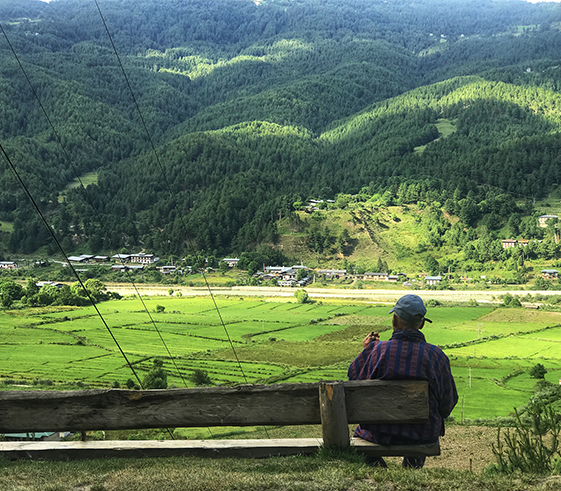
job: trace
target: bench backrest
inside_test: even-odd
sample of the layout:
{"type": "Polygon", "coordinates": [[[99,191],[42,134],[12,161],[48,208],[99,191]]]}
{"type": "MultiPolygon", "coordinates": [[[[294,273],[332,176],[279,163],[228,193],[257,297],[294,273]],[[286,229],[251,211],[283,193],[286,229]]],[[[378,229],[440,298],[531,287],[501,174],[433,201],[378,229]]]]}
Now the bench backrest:
{"type": "Polygon", "coordinates": [[[288,425],[326,424],[326,414],[339,412],[340,423],[415,423],[429,421],[428,382],[413,380],[389,381],[365,381],[263,385],[245,385],[234,387],[213,387],[186,389],[136,391],[115,389],[75,391],[18,391],[0,392],[0,433],[13,433],[47,431],[113,430],[176,427],[288,425]],[[328,407],[333,403],[343,407],[328,407]]]}

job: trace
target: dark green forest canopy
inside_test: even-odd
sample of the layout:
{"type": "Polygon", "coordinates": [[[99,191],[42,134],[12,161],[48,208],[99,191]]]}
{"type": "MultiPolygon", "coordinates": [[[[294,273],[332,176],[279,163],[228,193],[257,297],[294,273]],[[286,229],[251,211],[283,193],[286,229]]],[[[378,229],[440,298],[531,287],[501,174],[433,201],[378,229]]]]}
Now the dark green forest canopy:
{"type": "MultiPolygon", "coordinates": [[[[96,252],[142,247],[164,254],[192,253],[197,249],[239,252],[276,239],[276,220],[293,212],[292,202],[308,198],[334,198],[337,193],[397,191],[401,182],[432,182],[441,199],[457,190],[456,199],[481,196],[490,187],[517,197],[540,197],[556,190],[561,183],[559,130],[561,123],[561,6],[549,3],[532,4],[524,1],[396,0],[263,0],[98,0],[134,94],[133,100],[94,1],[76,0],[0,0],[0,22],[8,38],[0,34],[0,142],[67,248],[96,252]],[[64,190],[74,178],[88,172],[97,172],[98,182],[84,189],[64,190]],[[444,120],[457,130],[444,138],[437,127],[444,120]],[[17,54],[34,89],[29,85],[12,50],[17,54]],[[155,157],[144,124],[158,153],[155,157]]],[[[32,252],[42,246],[53,247],[5,163],[0,168],[0,220],[15,222],[10,242],[11,251],[32,252]]]]}

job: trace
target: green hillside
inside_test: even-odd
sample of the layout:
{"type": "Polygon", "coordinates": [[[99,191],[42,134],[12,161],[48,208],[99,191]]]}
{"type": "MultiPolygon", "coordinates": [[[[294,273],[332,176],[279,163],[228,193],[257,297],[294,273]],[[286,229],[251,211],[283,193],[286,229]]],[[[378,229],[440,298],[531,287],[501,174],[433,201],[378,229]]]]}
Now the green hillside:
{"type": "MultiPolygon", "coordinates": [[[[387,196],[376,214],[394,213],[382,206],[423,203],[458,217],[462,233],[485,224],[470,241],[502,238],[507,221],[516,225],[515,236],[524,228],[534,200],[556,195],[561,181],[559,155],[561,53],[561,5],[484,0],[459,6],[454,0],[406,1],[327,0],[210,2],[148,1],[101,2],[105,25],[94,5],[75,0],[49,2],[4,0],[0,5],[0,21],[5,33],[0,46],[0,143],[67,251],[114,252],[124,248],[179,255],[205,251],[215,255],[240,253],[265,243],[277,248],[284,221],[297,222],[295,202],[346,195],[387,196]],[[71,186],[78,176],[97,174],[97,180],[85,190],[71,186]],[[508,193],[517,207],[484,204],[508,193]],[[423,187],[422,200],[414,187],[408,196],[397,197],[401,185],[423,187]]],[[[7,165],[0,170],[0,220],[13,224],[13,232],[3,235],[4,254],[56,253],[54,244],[7,165]]],[[[409,264],[424,258],[410,258],[419,232],[410,232],[402,244],[380,232],[366,253],[409,264]]],[[[453,256],[442,240],[428,240],[435,256],[453,256]]],[[[534,231],[523,230],[526,238],[542,238],[534,231]]],[[[446,233],[444,223],[432,236],[446,233]]],[[[400,216],[403,225],[419,226],[400,216]]]]}

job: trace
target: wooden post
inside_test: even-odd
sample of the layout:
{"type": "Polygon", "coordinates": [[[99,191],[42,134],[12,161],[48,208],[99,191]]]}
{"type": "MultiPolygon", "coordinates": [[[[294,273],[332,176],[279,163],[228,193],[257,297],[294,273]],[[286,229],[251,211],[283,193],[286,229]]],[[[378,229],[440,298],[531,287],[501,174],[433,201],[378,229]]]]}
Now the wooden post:
{"type": "Polygon", "coordinates": [[[324,446],[344,448],[350,445],[346,407],[345,392],[343,382],[340,381],[336,382],[319,382],[319,392],[320,412],[324,446]]]}

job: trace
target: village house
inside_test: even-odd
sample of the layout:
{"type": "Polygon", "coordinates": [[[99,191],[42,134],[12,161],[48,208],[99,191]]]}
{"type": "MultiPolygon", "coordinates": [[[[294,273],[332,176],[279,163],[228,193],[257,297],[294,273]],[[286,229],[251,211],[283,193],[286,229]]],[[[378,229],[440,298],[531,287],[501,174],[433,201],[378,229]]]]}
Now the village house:
{"type": "Polygon", "coordinates": [[[285,271],[291,270],[292,268],[284,266],[264,266],[263,270],[264,270],[265,273],[274,274],[272,275],[278,276],[282,275],[285,271]]]}
{"type": "Polygon", "coordinates": [[[130,262],[134,263],[149,264],[147,265],[152,264],[158,261],[160,259],[153,254],[137,253],[139,254],[131,254],[130,257],[130,262]]]}
{"type": "Polygon", "coordinates": [[[327,279],[345,279],[346,277],[347,271],[345,270],[335,270],[327,269],[325,270],[319,270],[318,273],[320,275],[325,275],[326,280],[327,279]]]}
{"type": "Polygon", "coordinates": [[[387,281],[388,273],[371,272],[367,272],[363,275],[362,279],[366,280],[377,281],[387,281]]]}
{"type": "Polygon", "coordinates": [[[121,262],[125,262],[129,261],[130,257],[130,255],[128,254],[116,254],[111,257],[112,260],[121,262]]]}
{"type": "Polygon", "coordinates": [[[503,249],[508,249],[506,248],[514,247],[517,245],[518,241],[514,239],[506,239],[501,241],[503,249]]]}
{"type": "Polygon", "coordinates": [[[47,285],[54,286],[59,289],[62,288],[63,284],[61,283],[50,281],[41,281],[36,283],[36,285],[40,288],[47,285]]]}
{"type": "Polygon", "coordinates": [[[166,265],[168,266],[162,266],[157,268],[158,271],[162,274],[170,274],[176,272],[177,268],[176,266],[166,265]]]}
{"type": "Polygon", "coordinates": [[[547,227],[547,221],[551,219],[558,219],[558,216],[556,215],[540,215],[542,216],[538,217],[538,223],[539,227],[543,228],[547,227]]]}
{"type": "Polygon", "coordinates": [[[229,267],[231,268],[236,267],[240,259],[238,258],[225,258],[221,261],[224,261],[228,266],[229,267]]]}
{"type": "Polygon", "coordinates": [[[113,264],[110,268],[114,271],[126,271],[143,270],[145,266],[144,264],[137,264],[133,265],[127,264],[129,265],[121,264],[113,264]]]}
{"type": "Polygon", "coordinates": [[[557,279],[558,277],[558,270],[550,269],[545,269],[541,271],[542,277],[546,279],[557,279]]]}
{"type": "Polygon", "coordinates": [[[297,271],[291,268],[289,268],[287,269],[281,273],[282,278],[285,280],[294,280],[295,282],[297,275],[297,271]]]}
{"type": "Polygon", "coordinates": [[[293,287],[296,285],[296,281],[294,280],[281,280],[277,282],[277,285],[283,287],[293,287]]]}
{"type": "Polygon", "coordinates": [[[426,284],[429,285],[434,285],[438,284],[442,281],[442,277],[440,276],[426,276],[425,279],[426,284]]]}
{"type": "Polygon", "coordinates": [[[87,262],[87,259],[85,257],[79,256],[69,256],[68,258],[69,262],[76,263],[82,263],[87,262]]]}
{"type": "Polygon", "coordinates": [[[18,269],[18,264],[14,262],[10,261],[0,261],[0,269],[13,270],[18,269]]]}

